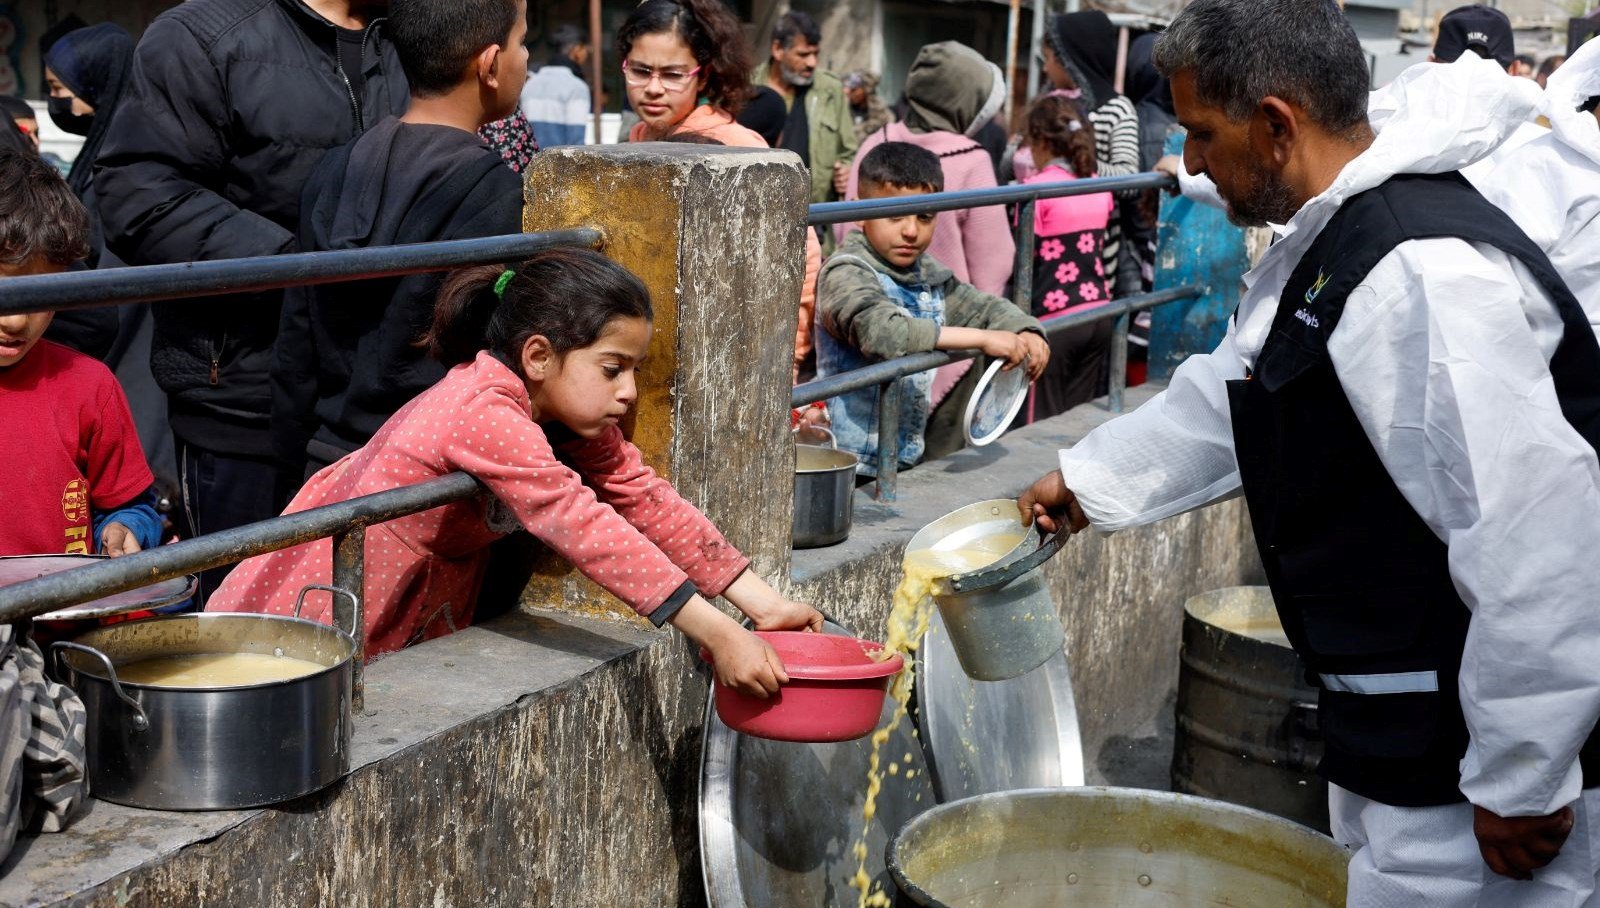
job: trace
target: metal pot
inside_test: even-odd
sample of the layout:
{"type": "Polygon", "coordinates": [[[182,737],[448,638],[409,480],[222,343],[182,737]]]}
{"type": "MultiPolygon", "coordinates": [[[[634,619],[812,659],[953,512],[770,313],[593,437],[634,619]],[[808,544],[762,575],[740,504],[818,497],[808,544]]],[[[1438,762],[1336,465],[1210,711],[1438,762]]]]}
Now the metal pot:
{"type": "MultiPolygon", "coordinates": [[[[1025,533],[1015,548],[988,568],[948,578],[936,585],[933,597],[948,630],[950,640],[964,672],[975,681],[1002,681],[1025,675],[1063,649],[1065,636],[1055,605],[1036,568],[1058,550],[1068,534],[1062,532],[1042,542],[1034,533],[1025,533]]],[[[1023,528],[1015,500],[999,499],[974,503],[947,514],[918,531],[907,545],[907,551],[964,549],[981,538],[1017,532],[1023,528]]]]}
{"type": "Polygon", "coordinates": [[[1346,900],[1348,852],[1332,840],[1298,824],[1254,810],[1191,796],[1135,789],[1087,788],[1022,790],[985,795],[941,805],[911,820],[889,845],[887,863],[898,887],[917,905],[963,908],[1004,905],[1008,908],[1066,908],[1084,906],[1187,908],[1227,905],[1243,908],[1342,908],[1346,900]]]}
{"type": "Polygon", "coordinates": [[[856,470],[859,459],[852,453],[818,445],[796,444],[796,465],[792,543],[795,548],[812,548],[836,544],[846,539],[851,529],[856,470]]]}
{"type": "MultiPolygon", "coordinates": [[[[246,614],[196,613],[125,623],[95,630],[71,642],[57,642],[52,648],[87,708],[88,765],[91,789],[95,797],[135,807],[177,810],[234,809],[267,805],[303,796],[334,782],[348,771],[351,726],[352,661],[357,644],[347,631],[294,617],[246,614]],[[244,686],[211,688],[165,687],[119,681],[115,666],[160,656],[249,653],[294,657],[327,667],[300,678],[244,686]]],[[[308,587],[353,599],[349,592],[329,587],[308,587]]]]}

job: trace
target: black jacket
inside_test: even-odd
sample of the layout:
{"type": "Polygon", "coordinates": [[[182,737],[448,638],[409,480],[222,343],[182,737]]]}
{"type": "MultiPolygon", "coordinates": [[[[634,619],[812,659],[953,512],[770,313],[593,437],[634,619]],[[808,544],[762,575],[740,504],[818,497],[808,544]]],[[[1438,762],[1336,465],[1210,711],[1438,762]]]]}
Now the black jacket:
{"type": "MultiPolygon", "coordinates": [[[[431,324],[441,273],[297,288],[286,292],[272,375],[274,452],[294,480],[303,475],[308,443],[319,466],[363,445],[393,413],[443,376],[445,369],[415,345],[431,324]]],[[[376,124],[354,142],[325,156],[305,187],[298,245],[309,252],[510,234],[520,231],[522,202],[520,179],[478,135],[446,126],[404,124],[391,117],[376,124]]]]}
{"type": "MultiPolygon", "coordinates": [[[[95,183],[110,250],[132,265],[268,255],[293,250],[303,184],[324,153],[349,141],[368,123],[403,111],[409,98],[400,64],[377,19],[361,38],[359,70],[336,28],[298,0],[189,0],[155,19],[137,47],[131,83],[96,165],[95,183]]],[[[173,430],[183,439],[205,449],[236,455],[269,455],[270,351],[277,331],[281,292],[157,304],[152,368],[169,397],[173,430]]]]}

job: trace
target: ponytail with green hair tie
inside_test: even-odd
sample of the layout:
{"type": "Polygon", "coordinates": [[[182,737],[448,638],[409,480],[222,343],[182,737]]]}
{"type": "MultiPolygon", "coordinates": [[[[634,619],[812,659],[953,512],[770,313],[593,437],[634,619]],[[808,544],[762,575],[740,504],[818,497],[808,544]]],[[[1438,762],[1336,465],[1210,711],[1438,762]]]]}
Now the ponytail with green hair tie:
{"type": "Polygon", "coordinates": [[[506,288],[516,275],[515,270],[507,269],[498,277],[493,286],[494,295],[499,299],[503,300],[504,293],[506,288]]]}

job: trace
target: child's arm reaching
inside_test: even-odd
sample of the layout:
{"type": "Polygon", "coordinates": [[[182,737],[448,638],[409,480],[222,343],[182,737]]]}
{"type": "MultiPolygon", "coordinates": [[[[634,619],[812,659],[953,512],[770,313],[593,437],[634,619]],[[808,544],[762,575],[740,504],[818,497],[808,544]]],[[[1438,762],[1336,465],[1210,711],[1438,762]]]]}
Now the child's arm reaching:
{"type": "Polygon", "coordinates": [[[681,497],[673,487],[644,464],[639,450],[622,436],[620,429],[612,428],[596,439],[573,439],[560,442],[555,450],[583,476],[600,500],[609,505],[671,559],[708,596],[722,595],[753,620],[757,630],[821,629],[822,616],[811,606],[789,601],[748,568],[749,563],[699,510],[681,497]]]}
{"type": "Polygon", "coordinates": [[[937,350],[976,349],[1005,363],[1003,369],[1008,371],[1020,364],[1024,365],[1030,381],[1037,380],[1042,375],[1050,355],[1050,348],[1041,335],[1030,331],[1017,333],[975,328],[947,327],[940,331],[937,350]]]}

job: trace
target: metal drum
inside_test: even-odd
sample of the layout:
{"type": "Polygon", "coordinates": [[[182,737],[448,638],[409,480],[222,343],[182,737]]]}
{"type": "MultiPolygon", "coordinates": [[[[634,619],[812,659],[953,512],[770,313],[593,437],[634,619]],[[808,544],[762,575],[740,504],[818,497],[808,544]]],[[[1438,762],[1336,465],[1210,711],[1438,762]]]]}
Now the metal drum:
{"type": "Polygon", "coordinates": [[[902,891],[914,904],[950,908],[1088,908],[1214,908],[1341,908],[1345,905],[1348,853],[1332,840],[1298,824],[1254,810],[1185,795],[1134,789],[1082,788],[1003,792],[942,805],[913,819],[891,842],[887,864],[902,891]]]}
{"type": "Polygon", "coordinates": [[[1007,681],[981,682],[971,680],[961,668],[939,613],[935,611],[917,656],[916,693],[921,736],[941,803],[996,791],[1083,785],[1084,765],[1079,723],[1066,652],[1060,650],[1031,672],[1007,681]]]}
{"type": "Polygon", "coordinates": [[[1316,691],[1305,682],[1303,665],[1284,637],[1269,588],[1252,586],[1221,589],[1196,596],[1185,603],[1172,775],[1172,789],[1263,810],[1327,832],[1329,825],[1326,783],[1314,774],[1324,748],[1317,724],[1316,691]]]}
{"type": "Polygon", "coordinates": [[[302,619],[268,615],[201,613],[156,618],[97,629],[72,642],[52,645],[88,712],[87,741],[91,791],[95,797],[136,807],[178,810],[233,809],[273,804],[311,793],[337,780],[348,771],[351,724],[350,705],[354,640],[344,631],[302,619]],[[119,681],[116,666],[159,656],[224,654],[247,653],[292,657],[325,666],[323,670],[288,680],[214,688],[166,687],[119,681]]]}
{"type": "MultiPolygon", "coordinates": [[[[863,816],[871,738],[828,744],[787,743],[741,735],[724,726],[708,702],[702,758],[700,801],[700,852],[708,904],[714,908],[778,908],[788,906],[855,906],[860,894],[849,885],[859,866],[852,848],[867,827],[866,874],[888,892],[895,891],[882,859],[890,836],[918,813],[935,805],[935,795],[910,716],[904,718],[881,752],[883,764],[896,763],[896,772],[884,775],[874,820],[868,825],[863,816]]],[[[888,720],[897,704],[888,699],[879,722],[888,720]]],[[[849,633],[829,621],[828,633],[849,633]]]]}

